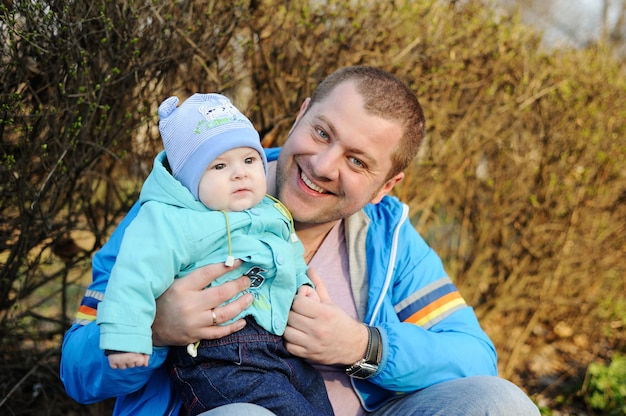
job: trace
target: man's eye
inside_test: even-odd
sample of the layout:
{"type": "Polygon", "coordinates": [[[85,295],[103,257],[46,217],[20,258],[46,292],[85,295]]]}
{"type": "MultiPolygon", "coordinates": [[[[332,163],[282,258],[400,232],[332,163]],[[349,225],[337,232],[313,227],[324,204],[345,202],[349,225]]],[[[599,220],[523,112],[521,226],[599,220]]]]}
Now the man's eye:
{"type": "Polygon", "coordinates": [[[350,161],[354,166],[361,168],[365,166],[363,162],[360,160],[353,157],[352,158],[351,156],[350,161]]]}
{"type": "Polygon", "coordinates": [[[317,131],[318,136],[322,139],[326,141],[330,140],[328,135],[325,131],[320,128],[318,128],[317,131]]]}

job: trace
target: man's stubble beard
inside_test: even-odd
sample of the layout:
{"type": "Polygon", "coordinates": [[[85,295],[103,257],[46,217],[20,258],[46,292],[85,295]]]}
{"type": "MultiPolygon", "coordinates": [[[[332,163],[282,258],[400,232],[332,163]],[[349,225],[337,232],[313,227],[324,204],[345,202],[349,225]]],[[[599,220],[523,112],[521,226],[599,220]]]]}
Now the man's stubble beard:
{"type": "MultiPolygon", "coordinates": [[[[290,212],[295,223],[303,226],[312,225],[327,224],[327,223],[342,219],[344,216],[339,212],[333,215],[327,212],[325,214],[317,212],[311,218],[302,218],[288,205],[289,201],[285,199],[284,190],[284,185],[287,181],[286,174],[281,167],[280,157],[276,169],[276,177],[275,181],[276,187],[276,196],[287,208],[290,212]]],[[[298,173],[299,171],[294,161],[294,168],[298,173]]],[[[295,179],[296,183],[297,179],[295,179]]]]}

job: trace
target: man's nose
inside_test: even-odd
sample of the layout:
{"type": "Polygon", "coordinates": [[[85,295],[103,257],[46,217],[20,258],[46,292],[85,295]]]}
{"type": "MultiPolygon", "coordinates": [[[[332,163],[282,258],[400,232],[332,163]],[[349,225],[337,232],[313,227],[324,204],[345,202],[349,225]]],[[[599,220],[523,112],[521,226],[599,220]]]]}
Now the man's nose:
{"type": "Polygon", "coordinates": [[[342,155],[339,148],[334,147],[330,147],[315,155],[311,159],[311,163],[313,172],[317,177],[332,180],[337,178],[342,155]]]}

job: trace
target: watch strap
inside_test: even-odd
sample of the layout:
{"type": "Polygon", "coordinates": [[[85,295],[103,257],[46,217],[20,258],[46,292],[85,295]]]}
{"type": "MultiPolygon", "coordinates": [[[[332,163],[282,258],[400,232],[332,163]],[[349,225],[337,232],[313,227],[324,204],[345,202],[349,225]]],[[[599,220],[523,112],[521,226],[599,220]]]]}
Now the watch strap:
{"type": "Polygon", "coordinates": [[[382,337],[379,330],[375,327],[369,326],[365,326],[368,330],[368,344],[364,358],[358,361],[346,369],[346,373],[351,377],[362,379],[365,379],[371,376],[378,370],[378,366],[380,362],[382,353],[382,337]]]}
{"type": "Polygon", "coordinates": [[[370,334],[370,341],[368,344],[368,349],[366,352],[365,361],[371,364],[374,364],[378,366],[380,362],[380,358],[382,339],[380,332],[377,327],[367,326],[368,330],[370,334]]]}

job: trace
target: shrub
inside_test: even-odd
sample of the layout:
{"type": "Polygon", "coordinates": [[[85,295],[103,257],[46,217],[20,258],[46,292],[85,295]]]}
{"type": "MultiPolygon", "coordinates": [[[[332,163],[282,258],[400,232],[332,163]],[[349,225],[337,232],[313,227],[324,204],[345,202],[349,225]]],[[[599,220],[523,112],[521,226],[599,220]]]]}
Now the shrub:
{"type": "Polygon", "coordinates": [[[581,50],[541,51],[540,36],[521,24],[517,16],[499,15],[479,0],[458,2],[401,0],[392,2],[351,1],[265,0],[152,2],[145,1],[5,1],[0,4],[0,198],[0,335],[6,367],[0,368],[1,405],[31,413],[43,401],[49,414],[69,413],[56,371],[61,339],[89,278],[90,256],[100,247],[132,203],[161,145],[156,124],[156,106],[171,94],[183,99],[195,92],[223,92],[253,120],[266,146],[282,144],[300,105],[322,78],[339,67],[358,64],[380,66],[406,81],[419,97],[427,116],[428,141],[395,193],[411,206],[413,223],[440,255],[448,270],[498,348],[500,373],[533,393],[562,397],[596,357],[607,357],[625,341],[606,305],[623,305],[626,274],[626,79],[623,68],[600,45],[581,50]]]}
{"type": "Polygon", "coordinates": [[[593,363],[589,366],[585,383],[582,390],[586,401],[590,407],[601,412],[606,415],[621,415],[626,414],[626,356],[615,354],[608,366],[602,363],[593,363]]]}

